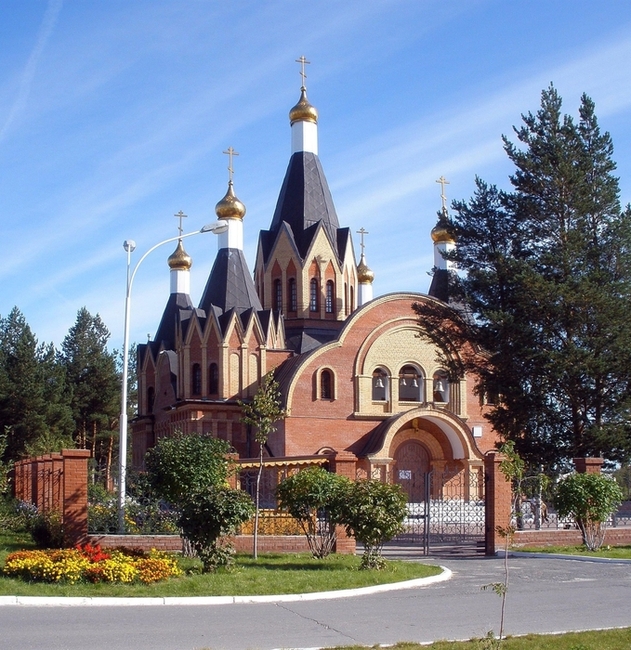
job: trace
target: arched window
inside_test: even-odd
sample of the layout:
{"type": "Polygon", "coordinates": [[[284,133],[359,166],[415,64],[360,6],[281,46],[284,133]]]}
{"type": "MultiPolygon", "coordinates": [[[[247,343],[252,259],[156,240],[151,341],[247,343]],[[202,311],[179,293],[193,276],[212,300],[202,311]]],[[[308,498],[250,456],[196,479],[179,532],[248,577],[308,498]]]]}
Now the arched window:
{"type": "Polygon", "coordinates": [[[209,367],[208,384],[209,388],[208,390],[210,395],[217,395],[219,392],[219,372],[217,363],[212,362],[209,367]]]}
{"type": "Polygon", "coordinates": [[[319,312],[319,284],[317,278],[312,278],[310,282],[310,297],[309,308],[310,312],[319,312]]]}
{"type": "Polygon", "coordinates": [[[153,410],[155,402],[155,391],[154,387],[149,387],[147,390],[147,413],[150,414],[154,411],[153,410]]]}
{"type": "Polygon", "coordinates": [[[326,294],[325,309],[326,313],[333,314],[334,312],[334,282],[330,279],[326,284],[326,294]]]}
{"type": "Polygon", "coordinates": [[[334,386],[333,375],[332,371],[328,369],[323,369],[320,374],[320,399],[334,399],[334,386]]]}
{"type": "Polygon", "coordinates": [[[277,311],[282,311],[282,283],[280,279],[275,279],[273,283],[273,302],[274,306],[273,309],[277,311]]]}
{"type": "Polygon", "coordinates": [[[200,365],[196,363],[197,364],[193,364],[191,377],[192,383],[192,395],[196,396],[201,395],[202,389],[202,374],[200,365]]]}
{"type": "Polygon", "coordinates": [[[419,402],[423,401],[422,396],[422,378],[417,368],[411,365],[407,365],[402,367],[399,373],[399,401],[410,401],[419,402]]]}
{"type": "Polygon", "coordinates": [[[372,401],[387,401],[388,387],[388,375],[382,368],[378,368],[373,371],[372,382],[372,401]]]}
{"type": "Polygon", "coordinates": [[[350,310],[349,314],[353,312],[355,308],[354,287],[352,285],[350,288],[350,310]]]}
{"type": "Polygon", "coordinates": [[[449,382],[447,374],[445,371],[439,370],[434,373],[433,378],[433,402],[448,403],[449,401],[449,382]]]}
{"type": "Polygon", "coordinates": [[[297,312],[297,286],[295,277],[288,280],[288,293],[289,301],[288,312],[297,312]]]}

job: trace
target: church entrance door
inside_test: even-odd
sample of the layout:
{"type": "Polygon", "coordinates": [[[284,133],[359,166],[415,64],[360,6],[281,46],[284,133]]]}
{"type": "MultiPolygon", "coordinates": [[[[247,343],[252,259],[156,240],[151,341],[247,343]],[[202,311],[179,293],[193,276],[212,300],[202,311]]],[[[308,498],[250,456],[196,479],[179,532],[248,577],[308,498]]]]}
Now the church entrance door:
{"type": "Polygon", "coordinates": [[[393,458],[393,481],[401,486],[408,499],[408,516],[404,523],[404,530],[394,541],[399,544],[421,545],[427,555],[430,545],[466,546],[476,545],[484,539],[484,482],[481,468],[468,468],[460,462],[440,463],[440,469],[432,467],[429,453],[424,445],[414,440],[407,440],[396,449],[393,458]]]}

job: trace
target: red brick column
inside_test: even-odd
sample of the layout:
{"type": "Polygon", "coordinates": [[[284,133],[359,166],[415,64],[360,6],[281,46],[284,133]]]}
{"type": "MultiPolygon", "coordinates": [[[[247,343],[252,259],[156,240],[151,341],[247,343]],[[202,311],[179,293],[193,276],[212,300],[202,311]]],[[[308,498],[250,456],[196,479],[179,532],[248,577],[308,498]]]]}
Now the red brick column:
{"type": "Polygon", "coordinates": [[[51,481],[52,509],[58,512],[62,512],[63,502],[63,458],[61,453],[51,453],[51,464],[52,468],[51,481]]]}
{"type": "MultiPolygon", "coordinates": [[[[331,470],[336,474],[344,476],[352,480],[356,480],[356,472],[357,458],[354,454],[338,453],[331,458],[331,470]]],[[[355,554],[356,550],[356,543],[354,538],[347,535],[343,526],[336,526],[336,540],[334,552],[342,554],[355,554]]]]}
{"type": "Polygon", "coordinates": [[[63,508],[62,517],[66,542],[71,545],[81,543],[87,538],[88,530],[88,514],[87,497],[88,475],[88,459],[90,455],[90,450],[63,450],[61,454],[63,459],[63,508]]]}
{"type": "Polygon", "coordinates": [[[503,546],[504,540],[498,533],[497,528],[508,528],[511,520],[512,496],[512,488],[511,484],[500,471],[500,463],[503,458],[500,453],[490,452],[485,455],[485,555],[495,555],[497,548],[503,546]]]}
{"type": "Polygon", "coordinates": [[[25,501],[26,490],[25,481],[25,470],[24,461],[17,461],[14,465],[11,474],[12,481],[11,485],[13,497],[18,500],[25,501]]]}
{"type": "Polygon", "coordinates": [[[601,469],[604,462],[603,458],[595,457],[585,457],[581,458],[574,458],[573,460],[575,467],[577,473],[593,473],[597,474],[601,473],[601,469]]]}
{"type": "Polygon", "coordinates": [[[46,492],[45,479],[46,475],[45,468],[45,460],[43,456],[41,456],[34,459],[32,464],[33,480],[34,484],[33,491],[33,501],[40,512],[46,512],[46,503],[45,496],[46,492]]]}

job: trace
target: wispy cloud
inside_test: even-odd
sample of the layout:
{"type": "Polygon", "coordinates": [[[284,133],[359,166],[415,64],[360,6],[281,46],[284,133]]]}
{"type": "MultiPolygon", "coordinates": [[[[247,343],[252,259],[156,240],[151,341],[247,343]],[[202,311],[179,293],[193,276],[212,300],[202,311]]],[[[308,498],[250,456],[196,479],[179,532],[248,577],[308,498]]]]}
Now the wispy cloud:
{"type": "Polygon", "coordinates": [[[63,0],[49,0],[40,28],[38,32],[35,45],[32,50],[22,73],[19,83],[17,95],[0,130],[0,141],[2,141],[20,114],[26,107],[37,66],[48,41],[53,31],[63,4],[63,0]]]}

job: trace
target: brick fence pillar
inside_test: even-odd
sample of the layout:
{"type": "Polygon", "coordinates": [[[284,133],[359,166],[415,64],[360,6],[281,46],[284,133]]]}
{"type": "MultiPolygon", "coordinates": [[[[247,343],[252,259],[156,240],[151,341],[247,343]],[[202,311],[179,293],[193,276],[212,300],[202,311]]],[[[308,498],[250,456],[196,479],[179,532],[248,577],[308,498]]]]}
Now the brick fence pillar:
{"type": "Polygon", "coordinates": [[[490,452],[485,457],[485,555],[495,555],[497,548],[501,546],[504,540],[499,534],[497,528],[507,529],[511,521],[512,497],[512,486],[500,470],[500,462],[504,459],[500,453],[490,452]]]}
{"type": "MultiPolygon", "coordinates": [[[[351,480],[356,480],[356,475],[357,457],[353,454],[337,453],[331,459],[330,465],[333,472],[339,475],[345,476],[351,480]]],[[[336,526],[336,533],[335,553],[344,554],[355,554],[356,550],[356,544],[355,539],[347,535],[343,526],[336,526]]]]}
{"type": "Polygon", "coordinates": [[[573,460],[575,467],[577,473],[593,473],[597,474],[601,473],[601,469],[604,462],[603,458],[595,457],[585,457],[581,458],[574,458],[573,460]]]}
{"type": "Polygon", "coordinates": [[[61,453],[63,460],[63,508],[62,517],[66,542],[72,545],[80,543],[87,539],[88,529],[88,497],[87,493],[88,481],[88,459],[90,455],[90,450],[72,449],[65,449],[61,453]]]}
{"type": "Polygon", "coordinates": [[[63,505],[63,458],[61,453],[52,453],[51,455],[52,464],[51,487],[51,494],[52,502],[51,509],[54,511],[61,512],[63,505]]]}

